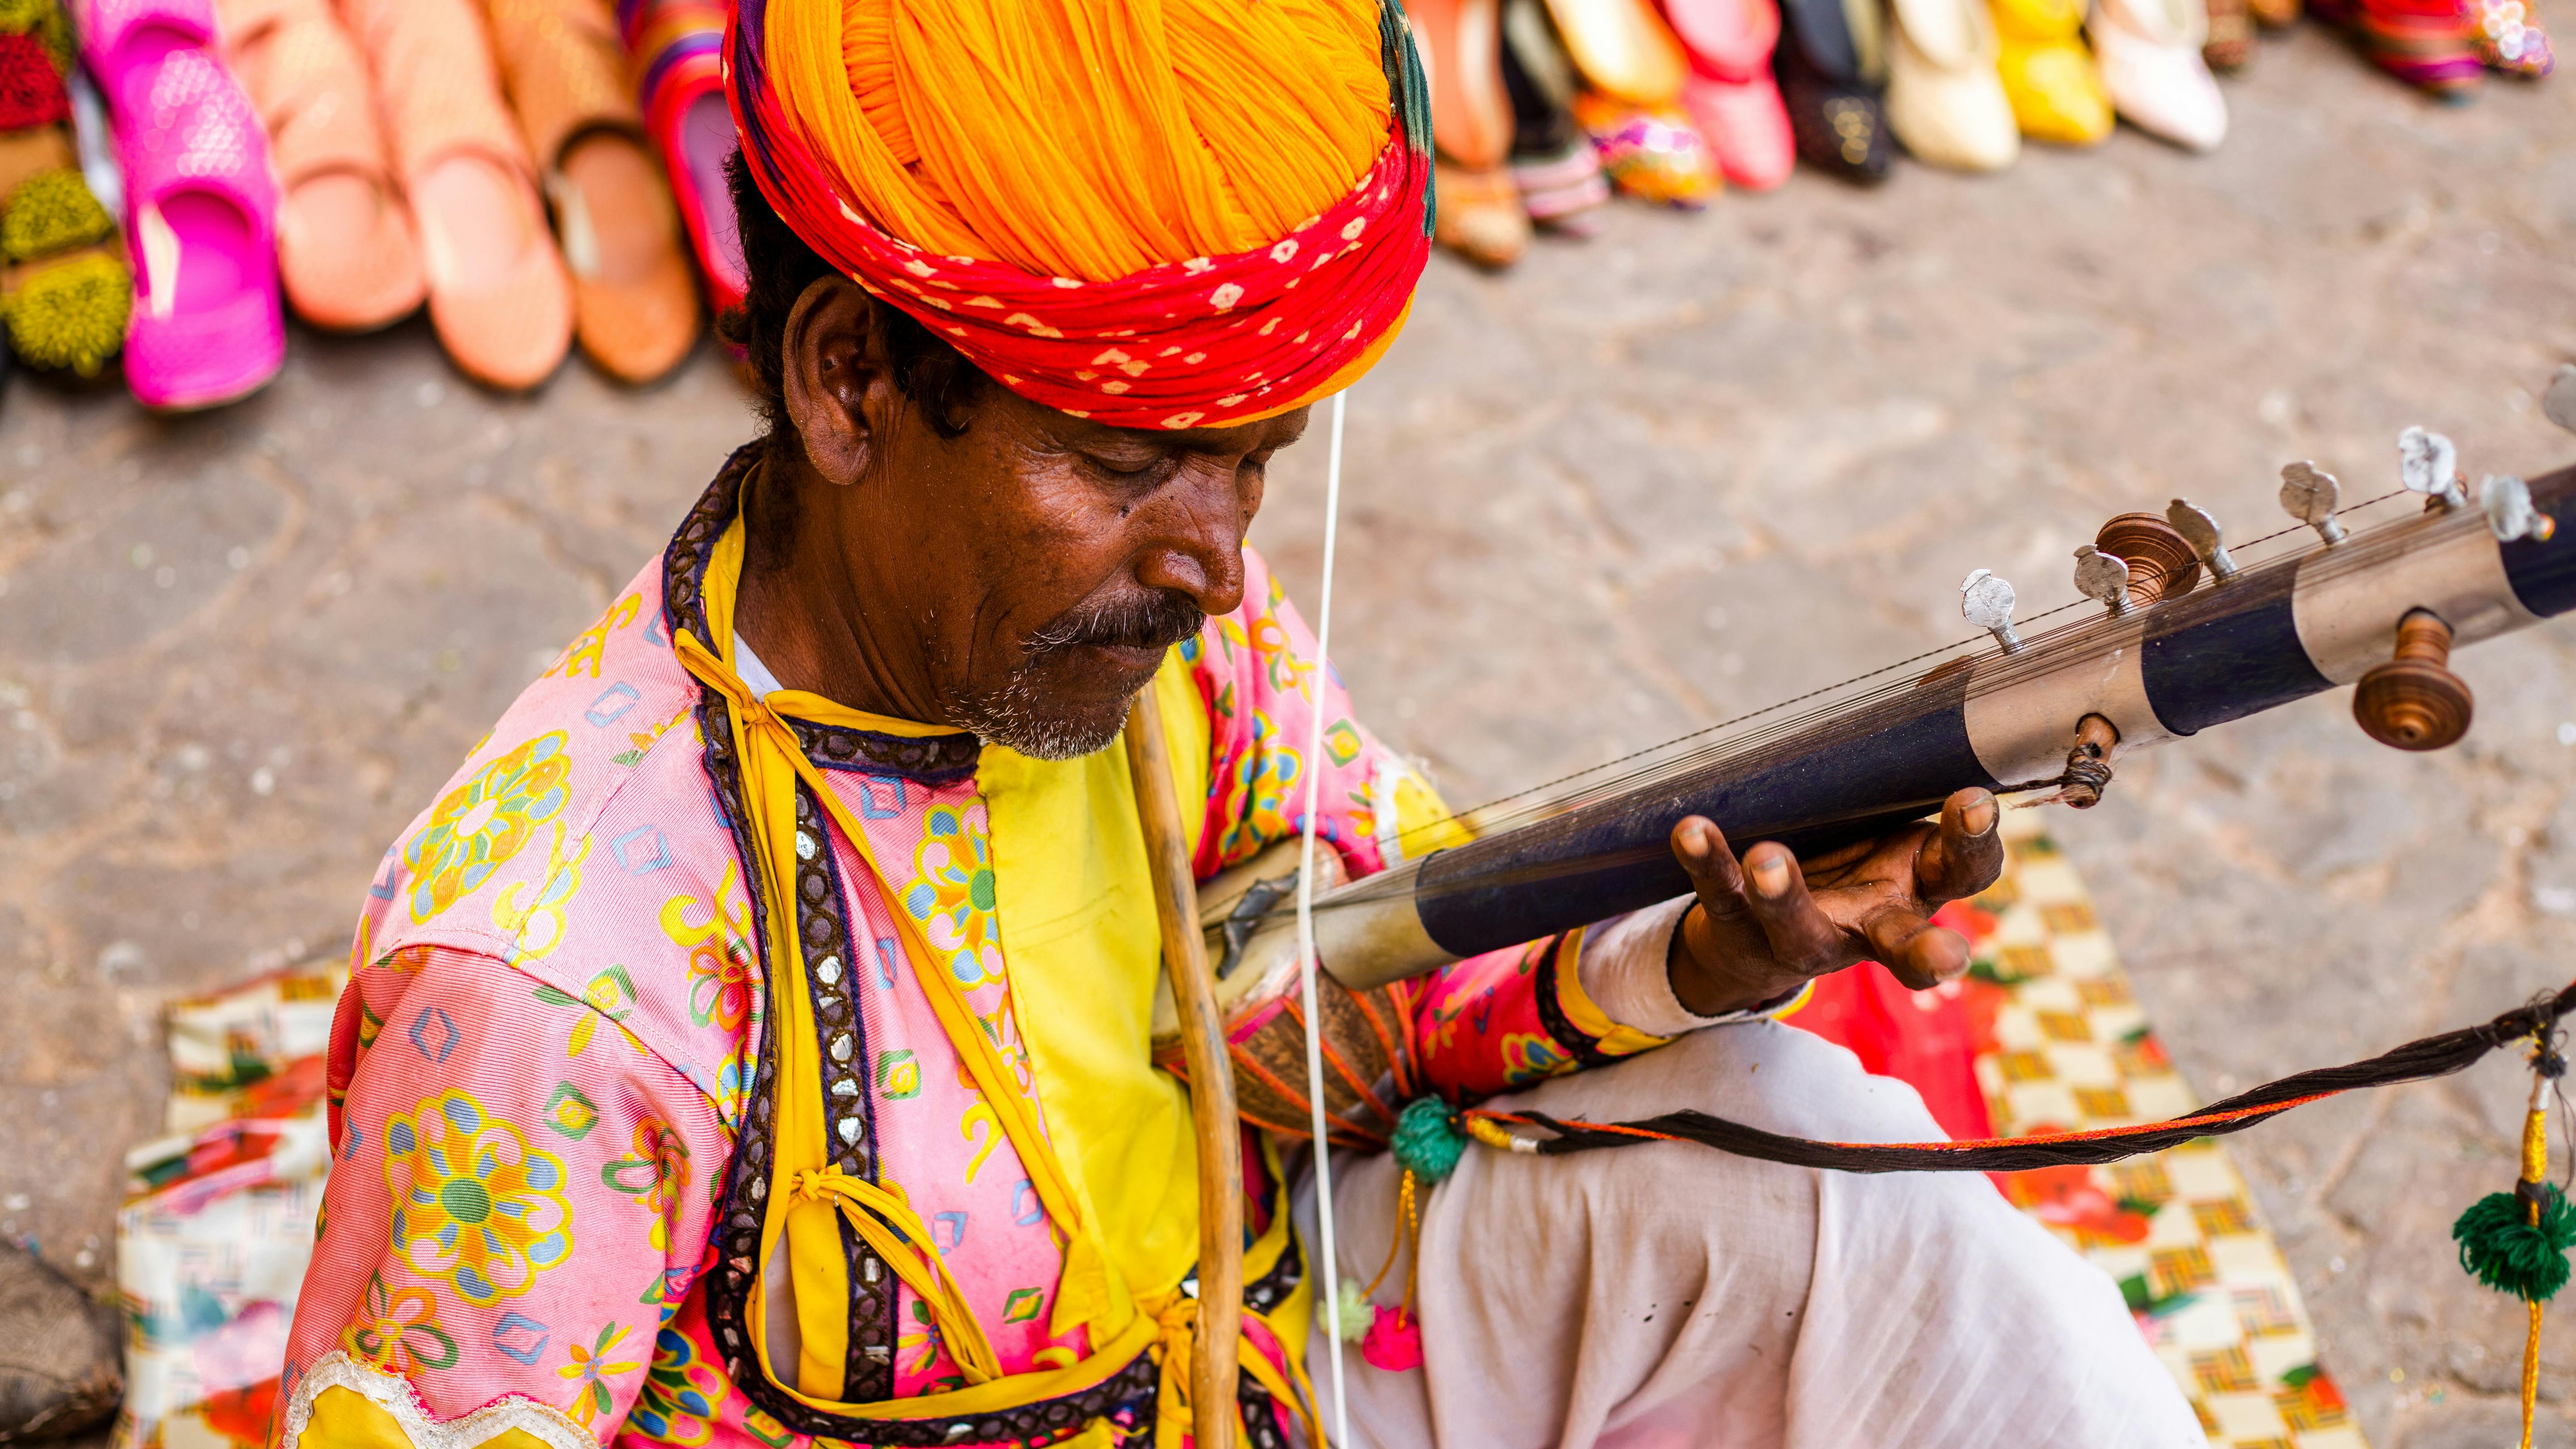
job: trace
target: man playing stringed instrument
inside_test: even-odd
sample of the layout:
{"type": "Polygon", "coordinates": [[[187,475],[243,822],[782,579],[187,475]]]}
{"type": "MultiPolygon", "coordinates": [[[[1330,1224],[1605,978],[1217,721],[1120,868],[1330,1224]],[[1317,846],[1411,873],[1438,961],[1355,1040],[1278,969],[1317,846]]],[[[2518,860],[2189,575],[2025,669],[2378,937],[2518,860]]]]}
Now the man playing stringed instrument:
{"type": "MultiPolygon", "coordinates": [[[[1213,1411],[1189,1400],[1199,1157],[1186,1088],[1148,1056],[1158,925],[1128,761],[1111,747],[1140,692],[1164,728],[1201,879],[1297,834],[1308,771],[1320,772],[1319,839],[1356,875],[1458,837],[1428,785],[1366,733],[1262,561],[1243,547],[1269,460],[1397,335],[1425,255],[1431,162],[1408,32],[1380,1],[744,0],[727,43],[751,299],[731,324],[765,390],[770,432],[727,463],[667,547],[508,712],[387,858],[363,917],[330,1058],[336,1169],[292,1332],[279,1438],[290,1449],[606,1443],[1167,1444],[1213,1411]]],[[[1479,1152],[1427,1197],[1413,1262],[1376,1292],[1420,1325],[1419,1347],[1348,1370],[1357,1438],[1372,1445],[2181,1445],[2202,1435],[2106,1281],[1974,1179],[1842,1176],[1665,1147],[1561,1161],[1479,1152]]],[[[1993,797],[1966,791],[1928,822],[1804,866],[1775,844],[1737,856],[1705,820],[1673,832],[1696,897],[1446,968],[1409,995],[1404,1071],[1443,1095],[1605,1120],[1684,1105],[1810,1137],[1910,1141],[1939,1135],[1911,1090],[1766,1017],[1816,975],[1875,957],[1918,986],[1964,970],[1966,947],[1928,914],[1991,883],[2002,863],[1993,797]]],[[[1303,1149],[1247,1131],[1241,1441],[1314,1443],[1320,1344],[1303,1149]]],[[[1397,1238],[1399,1192],[1387,1158],[1340,1153],[1341,1273],[1364,1283],[1397,1238]]]]}

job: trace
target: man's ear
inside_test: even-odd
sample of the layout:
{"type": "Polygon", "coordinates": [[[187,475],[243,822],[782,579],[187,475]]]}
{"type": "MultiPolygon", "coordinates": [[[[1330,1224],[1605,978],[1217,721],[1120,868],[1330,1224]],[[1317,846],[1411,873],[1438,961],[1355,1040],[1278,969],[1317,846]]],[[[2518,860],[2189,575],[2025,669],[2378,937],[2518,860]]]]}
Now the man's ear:
{"type": "Polygon", "coordinates": [[[852,483],[865,471],[873,438],[869,409],[870,393],[886,384],[874,327],[875,307],[865,291],[844,276],[833,274],[816,279],[805,288],[791,310],[783,336],[783,391],[786,410],[812,466],[829,482],[852,483]]]}

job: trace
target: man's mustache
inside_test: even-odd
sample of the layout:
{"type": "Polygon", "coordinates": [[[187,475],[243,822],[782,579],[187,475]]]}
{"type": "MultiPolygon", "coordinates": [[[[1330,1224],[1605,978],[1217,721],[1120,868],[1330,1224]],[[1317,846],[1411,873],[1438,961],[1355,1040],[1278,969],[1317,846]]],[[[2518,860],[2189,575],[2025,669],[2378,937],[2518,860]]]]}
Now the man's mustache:
{"type": "Polygon", "coordinates": [[[1143,594],[1129,595],[1069,612],[1031,635],[1024,648],[1031,659],[1086,645],[1165,649],[1199,633],[1206,615],[1184,594],[1159,590],[1143,594]]]}

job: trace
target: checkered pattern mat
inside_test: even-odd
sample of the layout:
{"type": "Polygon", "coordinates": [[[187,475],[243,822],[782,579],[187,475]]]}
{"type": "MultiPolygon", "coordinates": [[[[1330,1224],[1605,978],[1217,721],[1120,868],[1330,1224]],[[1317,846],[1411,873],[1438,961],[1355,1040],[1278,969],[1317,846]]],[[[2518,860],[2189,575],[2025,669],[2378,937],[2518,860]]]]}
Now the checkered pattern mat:
{"type": "MultiPolygon", "coordinates": [[[[2333,1380],[2319,1367],[2316,1336],[2288,1267],[2225,1148],[2209,1138],[2109,1167],[2057,1169],[2013,1176],[2007,1194],[2116,1279],[2158,1356],[2184,1387],[2213,1445],[2236,1449],[2365,1449],[2333,1380]]],[[[2006,811],[2009,863],[1999,883],[1979,899],[1971,990],[1977,1013],[1992,1012],[1974,1067],[1997,1135],[2107,1126],[2184,1114],[2201,1104],[2167,1058],[2138,1004],[2082,882],[2045,831],[2038,812],[2006,811]]]]}

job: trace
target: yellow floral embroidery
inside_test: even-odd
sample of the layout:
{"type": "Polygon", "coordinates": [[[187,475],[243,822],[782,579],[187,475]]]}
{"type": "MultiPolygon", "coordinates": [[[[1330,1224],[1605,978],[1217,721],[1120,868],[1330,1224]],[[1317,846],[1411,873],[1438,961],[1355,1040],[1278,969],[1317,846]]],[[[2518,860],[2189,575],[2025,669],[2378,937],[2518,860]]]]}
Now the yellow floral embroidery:
{"type": "Polygon", "coordinates": [[[654,1217],[648,1240],[657,1251],[669,1248],[669,1219],[689,1177],[689,1150],[677,1130],[661,1118],[646,1115],[634,1128],[632,1142],[636,1156],[607,1163],[600,1172],[603,1186],[636,1199],[654,1217]]]}
{"type": "Polygon", "coordinates": [[[568,1260],[575,1245],[562,1161],[529,1145],[517,1127],[489,1115],[473,1095],[452,1090],[421,1101],[411,1114],[396,1114],[387,1122],[385,1172],[393,1206],[388,1235],[391,1248],[418,1273],[450,1284],[464,1300],[481,1308],[527,1291],[539,1274],[568,1260]]]}
{"type": "Polygon", "coordinates": [[[414,878],[409,909],[415,922],[429,920],[480,885],[527,844],[539,826],[553,819],[567,804],[570,766],[566,732],[558,731],[528,741],[495,759],[437,803],[429,820],[404,848],[404,859],[414,878]]]}
{"type": "Polygon", "coordinates": [[[903,907],[924,926],[924,938],[963,989],[971,990],[1005,978],[996,909],[996,881],[991,848],[979,811],[933,808],[925,822],[925,832],[915,852],[915,878],[902,894],[903,907]]]}
{"type": "Polygon", "coordinates": [[[568,1351],[569,1362],[557,1369],[559,1377],[577,1382],[576,1398],[568,1413],[586,1428],[612,1409],[614,1399],[605,1379],[638,1370],[644,1364],[634,1361],[610,1361],[607,1357],[625,1338],[631,1330],[613,1322],[602,1327],[593,1345],[571,1344],[568,1351]]]}
{"type": "Polygon", "coordinates": [[[435,1296],[427,1290],[413,1288],[389,1289],[380,1273],[371,1274],[360,1309],[343,1336],[342,1344],[355,1356],[396,1375],[410,1379],[424,1370],[446,1371],[457,1365],[459,1346],[438,1322],[435,1296]]]}
{"type": "Polygon", "coordinates": [[[540,880],[512,882],[500,892],[493,905],[493,923],[513,936],[508,958],[515,963],[543,958],[562,942],[565,931],[564,908],[582,885],[581,863],[589,853],[592,841],[586,836],[576,841],[570,855],[564,853],[565,826],[558,820],[549,847],[545,873],[540,880]]]}
{"type": "Polygon", "coordinates": [[[1573,1060],[1557,1044],[1544,1035],[1508,1032],[1500,1044],[1506,1065],[1505,1078],[1510,1085],[1522,1085],[1566,1072],[1574,1066],[1573,1060]]]}
{"type": "Polygon", "coordinates": [[[568,646],[564,653],[541,677],[552,677],[558,674],[568,678],[585,672],[592,678],[600,677],[601,661],[608,635],[617,628],[632,621],[640,610],[641,596],[631,593],[616,600],[604,614],[568,646]]]}
{"type": "MultiPolygon", "coordinates": [[[[667,939],[689,953],[690,1007],[693,1019],[702,1025],[717,1025],[730,1032],[741,1028],[750,1017],[756,985],[757,965],[750,938],[750,906],[739,890],[738,863],[728,858],[711,902],[687,893],[673,896],[664,903],[658,919],[667,939]]],[[[847,962],[816,963],[815,970],[847,971],[847,962]]]]}

